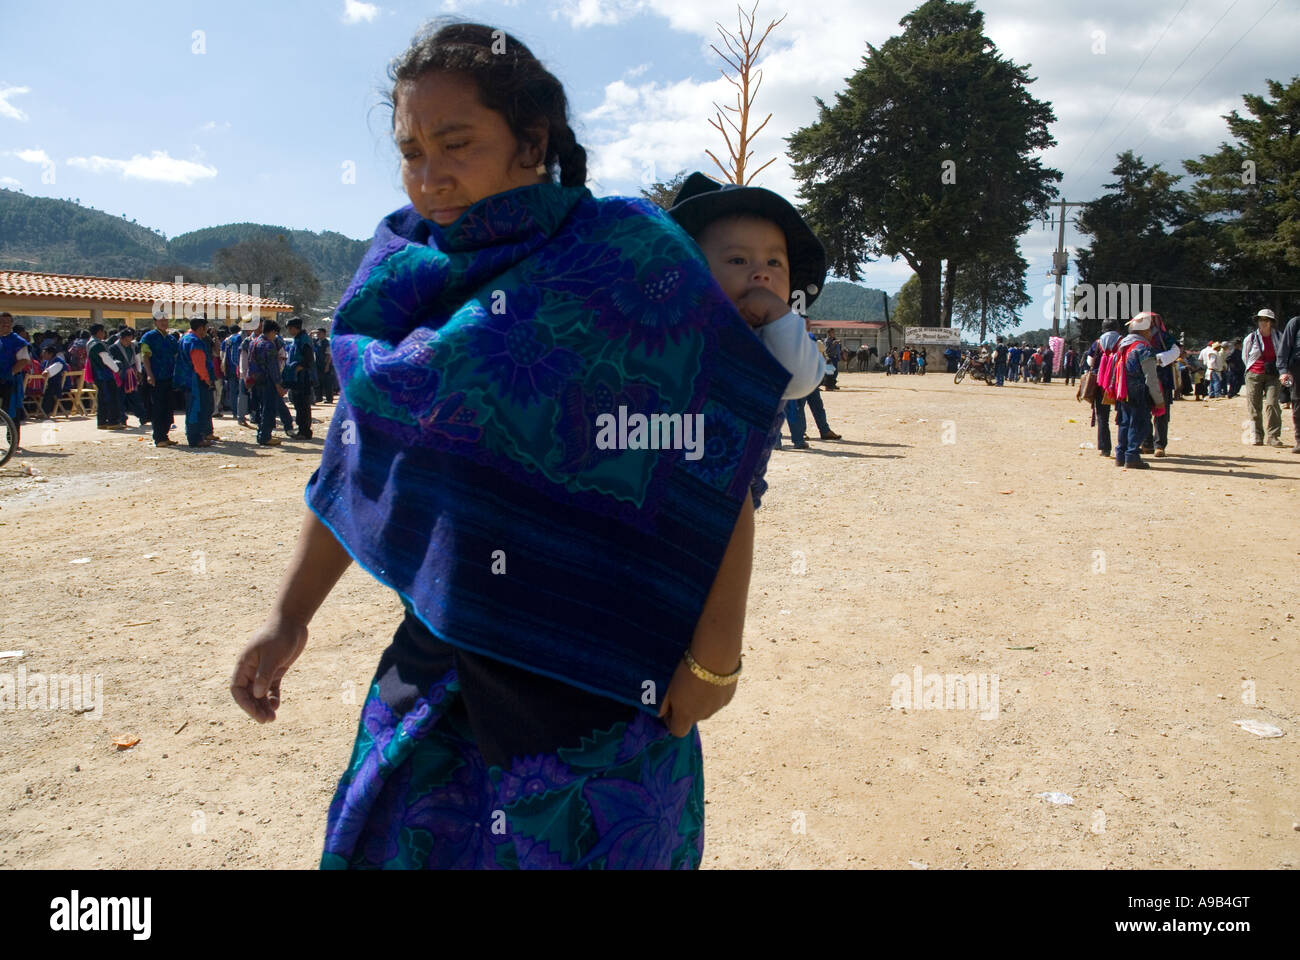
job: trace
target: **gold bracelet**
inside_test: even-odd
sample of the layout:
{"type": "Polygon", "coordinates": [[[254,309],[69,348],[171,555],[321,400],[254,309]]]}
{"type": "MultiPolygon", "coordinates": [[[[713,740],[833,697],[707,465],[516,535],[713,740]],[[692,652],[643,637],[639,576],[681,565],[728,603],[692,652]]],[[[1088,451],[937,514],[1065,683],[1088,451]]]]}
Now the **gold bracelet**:
{"type": "Polygon", "coordinates": [[[743,665],[743,657],[735,670],[731,673],[724,675],[714,673],[701,666],[691,654],[688,648],[684,653],[684,661],[693,674],[700,679],[717,686],[728,686],[734,684],[738,681],[743,665]]]}

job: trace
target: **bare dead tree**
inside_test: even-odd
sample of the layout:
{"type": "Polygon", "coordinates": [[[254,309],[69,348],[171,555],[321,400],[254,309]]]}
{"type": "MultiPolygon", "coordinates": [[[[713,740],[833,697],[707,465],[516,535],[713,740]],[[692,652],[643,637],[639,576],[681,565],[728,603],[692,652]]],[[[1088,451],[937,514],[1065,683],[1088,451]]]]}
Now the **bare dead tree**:
{"type": "Polygon", "coordinates": [[[724,137],[729,155],[729,166],[723,164],[711,150],[705,151],[718,167],[728,182],[746,185],[778,158],[774,157],[746,177],[746,168],[753,153],[749,146],[772,117],[771,113],[751,132],[749,128],[750,113],[762,81],[762,71],[753,72],[762,47],[772,30],[784,20],[785,16],[770,23],[755,44],[755,16],[758,4],[757,0],[748,14],[738,5],[738,30],[734,35],[715,24],[728,53],[724,53],[714,45],[710,46],[733,71],[734,75],[720,68],[721,75],[736,88],[736,106],[721,106],[715,102],[716,118],[709,121],[724,137]]]}

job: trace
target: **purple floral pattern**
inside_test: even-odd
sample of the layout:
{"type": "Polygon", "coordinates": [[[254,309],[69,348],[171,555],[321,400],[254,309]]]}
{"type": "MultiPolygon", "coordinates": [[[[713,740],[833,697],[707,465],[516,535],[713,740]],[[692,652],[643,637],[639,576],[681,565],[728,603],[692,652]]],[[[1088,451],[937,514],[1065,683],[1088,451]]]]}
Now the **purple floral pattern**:
{"type": "Polygon", "coordinates": [[[658,719],[643,714],[604,731],[595,731],[577,748],[517,758],[507,768],[488,767],[467,733],[447,713],[459,691],[454,669],[431,687],[403,717],[393,713],[374,686],[363,708],[352,759],[330,806],[322,868],[547,869],[592,868],[659,869],[699,867],[703,845],[703,778],[698,731],[675,739],[658,719]]]}

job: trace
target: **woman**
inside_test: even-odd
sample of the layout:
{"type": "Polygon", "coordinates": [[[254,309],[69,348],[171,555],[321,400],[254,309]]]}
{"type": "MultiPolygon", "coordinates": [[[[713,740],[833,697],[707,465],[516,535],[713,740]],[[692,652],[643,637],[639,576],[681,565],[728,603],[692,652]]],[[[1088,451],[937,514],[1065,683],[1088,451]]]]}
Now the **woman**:
{"type": "Polygon", "coordinates": [[[751,481],[789,376],[758,342],[718,288],[693,243],[658,209],[643,201],[589,195],[584,152],[569,128],[564,90],[520,42],[482,25],[454,24],[423,32],[391,68],[393,128],[410,205],[385,218],[336,314],[331,351],[342,391],[318,469],[307,485],[308,513],[276,607],[238,659],[231,694],[255,720],[274,720],[284,673],[304,649],[310,618],[353,559],[399,594],[408,613],[381,661],[362,713],[353,755],[330,807],[322,867],[699,867],[703,841],[702,758],[695,723],[724,707],[734,694],[752,549],[751,481]],[[704,430],[702,457],[648,443],[636,417],[687,415],[704,430]]]}

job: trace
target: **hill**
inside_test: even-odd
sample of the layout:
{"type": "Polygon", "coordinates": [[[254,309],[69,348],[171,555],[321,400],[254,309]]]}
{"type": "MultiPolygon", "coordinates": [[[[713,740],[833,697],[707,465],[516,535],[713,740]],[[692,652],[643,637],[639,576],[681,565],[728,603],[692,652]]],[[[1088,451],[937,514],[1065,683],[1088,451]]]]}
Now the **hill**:
{"type": "Polygon", "coordinates": [[[243,241],[282,234],[286,236],[293,251],[306,260],[321,283],[321,307],[326,308],[336,304],[352,278],[368,246],[368,241],[354,240],[336,232],[326,231],[321,233],[253,223],[239,223],[201,229],[175,237],[169,242],[169,253],[176,261],[204,269],[211,269],[215,251],[243,241]]]}
{"type": "MultiPolygon", "coordinates": [[[[820,321],[862,322],[873,321],[883,322],[885,318],[882,291],[852,283],[839,281],[828,281],[818,298],[808,310],[809,319],[820,321]]],[[[889,304],[891,318],[894,310],[894,298],[890,298],[889,304]]]]}
{"type": "Polygon", "coordinates": [[[0,190],[0,266],[8,269],[101,276],[141,276],[143,271],[167,258],[167,241],[158,233],[134,222],[71,201],[29,196],[8,189],[0,190]]]}
{"type": "Polygon", "coordinates": [[[321,283],[321,309],[328,308],[340,298],[369,244],[331,231],[319,233],[265,224],[240,223],[204,228],[168,240],[158,231],[70,200],[34,197],[12,190],[0,189],[0,268],[98,276],[144,277],[161,264],[178,264],[202,271],[211,270],[213,254],[220,249],[255,237],[285,234],[293,250],[307,261],[321,283]]]}

